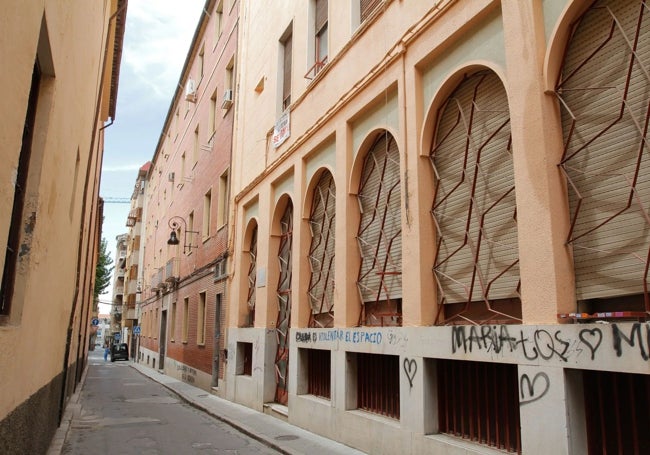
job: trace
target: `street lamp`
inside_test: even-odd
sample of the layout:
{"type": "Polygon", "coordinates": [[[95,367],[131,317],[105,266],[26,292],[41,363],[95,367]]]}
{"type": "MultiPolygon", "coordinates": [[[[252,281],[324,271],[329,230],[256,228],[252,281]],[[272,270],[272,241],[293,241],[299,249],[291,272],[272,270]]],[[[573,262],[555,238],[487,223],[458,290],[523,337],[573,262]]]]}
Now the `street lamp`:
{"type": "Polygon", "coordinates": [[[197,231],[192,231],[187,229],[186,221],[182,217],[178,216],[174,216],[169,219],[168,225],[172,230],[170,233],[170,237],[167,242],[168,245],[177,245],[180,243],[178,235],[180,235],[181,227],[182,226],[184,230],[183,239],[183,253],[191,251],[191,248],[198,248],[198,246],[187,242],[187,233],[196,234],[200,233],[197,231]]]}

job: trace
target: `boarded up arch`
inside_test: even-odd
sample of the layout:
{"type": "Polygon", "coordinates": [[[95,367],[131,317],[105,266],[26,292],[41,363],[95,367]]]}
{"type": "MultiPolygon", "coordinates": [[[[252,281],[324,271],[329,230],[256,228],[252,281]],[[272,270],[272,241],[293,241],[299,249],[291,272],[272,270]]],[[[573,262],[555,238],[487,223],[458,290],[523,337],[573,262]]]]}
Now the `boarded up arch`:
{"type": "Polygon", "coordinates": [[[440,109],[430,158],[435,178],[432,212],[437,240],[433,271],[438,291],[438,304],[437,323],[499,323],[517,322],[521,320],[516,212],[508,104],[505,89],[499,77],[492,70],[482,70],[466,76],[440,109]]]}

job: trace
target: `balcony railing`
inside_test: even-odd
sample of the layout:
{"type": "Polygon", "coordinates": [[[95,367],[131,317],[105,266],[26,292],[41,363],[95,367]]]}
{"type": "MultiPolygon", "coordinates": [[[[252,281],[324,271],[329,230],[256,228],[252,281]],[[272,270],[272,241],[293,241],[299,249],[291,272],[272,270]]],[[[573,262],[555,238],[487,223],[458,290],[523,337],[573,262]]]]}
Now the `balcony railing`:
{"type": "Polygon", "coordinates": [[[166,282],[173,282],[178,280],[180,272],[179,273],[180,265],[180,260],[175,258],[171,258],[173,259],[168,260],[165,267],[165,273],[164,278],[166,282]]]}

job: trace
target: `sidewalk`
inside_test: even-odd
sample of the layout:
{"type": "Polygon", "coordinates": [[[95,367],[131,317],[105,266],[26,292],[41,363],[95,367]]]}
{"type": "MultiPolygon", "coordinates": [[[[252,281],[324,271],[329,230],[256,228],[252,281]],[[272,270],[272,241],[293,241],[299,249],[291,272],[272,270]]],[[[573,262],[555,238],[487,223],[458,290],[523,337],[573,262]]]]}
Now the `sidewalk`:
{"type": "Polygon", "coordinates": [[[218,397],[204,390],[170,377],[150,368],[131,362],[130,366],[172,391],[192,406],[205,412],[217,419],[227,423],[243,433],[284,454],[293,455],[323,455],[338,454],[355,455],[364,453],[339,443],[317,435],[276,418],[218,397]]]}

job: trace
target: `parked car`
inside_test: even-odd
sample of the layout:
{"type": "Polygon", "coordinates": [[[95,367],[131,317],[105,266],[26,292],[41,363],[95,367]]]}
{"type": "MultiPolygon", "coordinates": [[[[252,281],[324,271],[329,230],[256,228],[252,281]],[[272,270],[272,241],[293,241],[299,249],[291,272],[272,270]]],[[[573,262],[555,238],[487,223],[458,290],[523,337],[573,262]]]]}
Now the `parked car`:
{"type": "Polygon", "coordinates": [[[128,343],[119,343],[111,345],[111,362],[114,362],[116,360],[128,360],[129,358],[128,343]]]}

